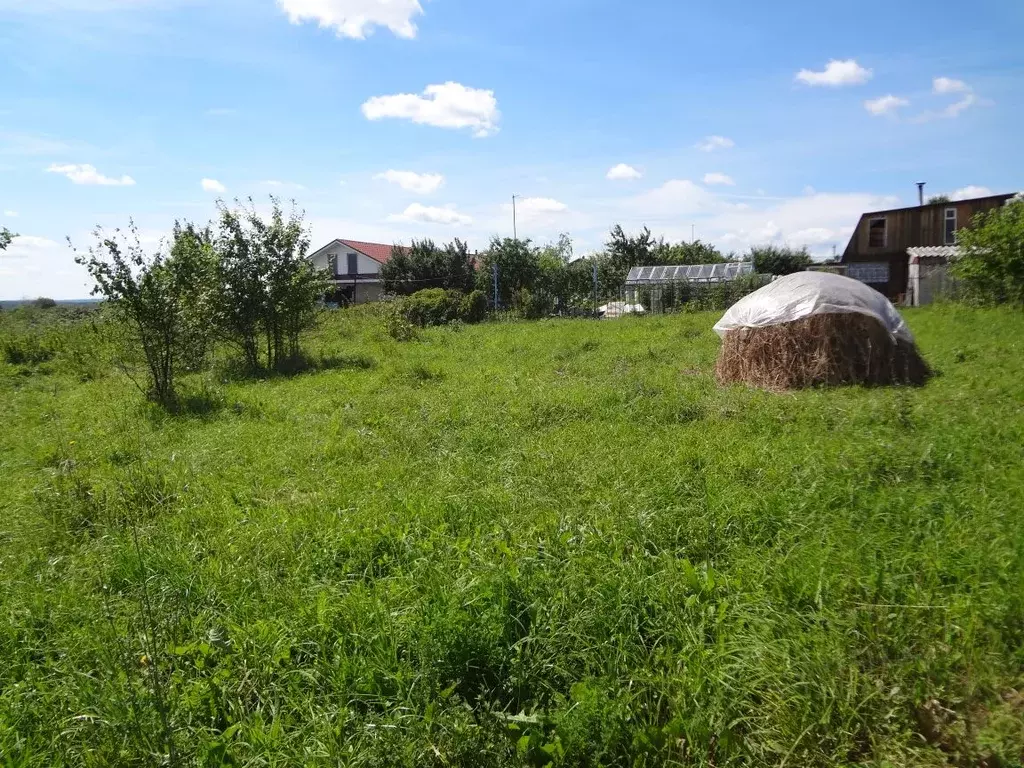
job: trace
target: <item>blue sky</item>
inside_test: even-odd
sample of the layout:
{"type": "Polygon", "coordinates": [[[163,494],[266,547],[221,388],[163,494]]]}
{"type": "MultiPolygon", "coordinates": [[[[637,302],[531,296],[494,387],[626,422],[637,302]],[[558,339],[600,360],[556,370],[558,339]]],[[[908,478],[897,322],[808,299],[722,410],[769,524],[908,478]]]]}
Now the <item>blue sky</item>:
{"type": "Polygon", "coordinates": [[[408,243],[413,237],[462,238],[482,250],[492,234],[512,235],[511,194],[519,194],[519,234],[542,242],[569,231],[579,254],[598,248],[614,222],[682,240],[696,235],[736,253],[762,241],[806,245],[821,256],[843,247],[861,211],[914,203],[916,180],[928,181],[928,192],[967,195],[1024,188],[1019,132],[1024,118],[1024,2],[947,2],[780,3],[577,0],[204,0],[0,0],[0,223],[22,235],[0,259],[0,298],[85,296],[88,284],[64,239],[87,248],[92,228],[123,226],[132,217],[154,248],[176,218],[207,221],[218,197],[293,198],[307,213],[315,246],[337,237],[408,243]]]}

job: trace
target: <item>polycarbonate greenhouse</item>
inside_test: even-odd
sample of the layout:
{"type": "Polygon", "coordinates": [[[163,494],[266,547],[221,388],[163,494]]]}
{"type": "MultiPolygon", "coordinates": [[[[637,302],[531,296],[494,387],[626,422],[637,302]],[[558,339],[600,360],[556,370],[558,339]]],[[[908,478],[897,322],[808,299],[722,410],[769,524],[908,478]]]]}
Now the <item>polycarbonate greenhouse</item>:
{"type": "Polygon", "coordinates": [[[652,266],[630,268],[625,284],[624,300],[628,302],[642,305],[646,311],[661,312],[688,305],[707,309],[724,307],[770,280],[769,276],[756,275],[752,262],[730,262],[715,264],[652,266]]]}

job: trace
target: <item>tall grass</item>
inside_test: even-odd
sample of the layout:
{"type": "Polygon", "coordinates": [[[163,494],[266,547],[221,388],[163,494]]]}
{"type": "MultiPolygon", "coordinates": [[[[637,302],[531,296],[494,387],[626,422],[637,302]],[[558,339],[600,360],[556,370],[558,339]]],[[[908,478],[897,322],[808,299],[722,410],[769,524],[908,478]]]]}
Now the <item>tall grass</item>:
{"type": "MultiPolygon", "coordinates": [[[[836,389],[778,395],[714,385],[714,315],[494,324],[422,331],[413,341],[395,341],[370,309],[332,313],[317,333],[317,360],[304,375],[256,380],[206,372],[188,383],[216,404],[197,417],[154,414],[116,374],[82,378],[62,351],[41,368],[0,363],[0,565],[0,756],[15,766],[200,765],[1019,765],[1024,744],[1024,416],[1024,318],[1014,312],[943,307],[907,313],[924,355],[942,374],[922,389],[836,389]]],[[[3,324],[4,341],[26,329],[3,324]]]]}

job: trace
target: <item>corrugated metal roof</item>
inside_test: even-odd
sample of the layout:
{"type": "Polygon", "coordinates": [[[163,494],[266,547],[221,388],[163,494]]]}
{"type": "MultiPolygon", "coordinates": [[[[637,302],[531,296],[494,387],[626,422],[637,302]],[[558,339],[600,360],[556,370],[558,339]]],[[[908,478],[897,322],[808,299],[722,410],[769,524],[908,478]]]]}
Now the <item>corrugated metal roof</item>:
{"type": "Polygon", "coordinates": [[[960,255],[960,250],[958,246],[952,245],[945,245],[941,246],[915,246],[907,248],[907,254],[912,258],[941,258],[950,259],[955,258],[960,255]]]}
{"type": "Polygon", "coordinates": [[[729,262],[729,263],[694,265],[680,265],[637,267],[630,268],[625,285],[660,284],[681,281],[706,282],[721,282],[735,279],[740,276],[754,273],[753,263],[749,262],[729,262]]]}

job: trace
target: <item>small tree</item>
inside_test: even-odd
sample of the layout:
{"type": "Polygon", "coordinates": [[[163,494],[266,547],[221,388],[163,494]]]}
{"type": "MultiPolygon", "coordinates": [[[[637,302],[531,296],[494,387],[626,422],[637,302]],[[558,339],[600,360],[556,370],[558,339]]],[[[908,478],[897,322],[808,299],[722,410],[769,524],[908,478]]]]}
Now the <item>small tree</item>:
{"type": "Polygon", "coordinates": [[[208,318],[196,315],[205,304],[201,296],[208,288],[210,281],[209,235],[189,225],[175,225],[171,249],[167,255],[161,250],[148,256],[140,244],[137,229],[131,223],[128,237],[119,231],[109,238],[98,228],[95,233],[98,243],[85,254],[76,254],[76,262],[86,267],[95,282],[92,295],[102,295],[109,303],[130,354],[137,353],[144,363],[146,382],[145,387],[132,375],[130,365],[124,370],[147,396],[164,407],[173,410],[177,405],[176,380],[186,361],[194,358],[197,349],[205,349],[209,326],[208,318]]]}
{"type": "Polygon", "coordinates": [[[941,204],[950,203],[951,201],[949,196],[944,194],[928,197],[928,204],[941,204]]]}
{"type": "Polygon", "coordinates": [[[540,272],[538,251],[531,246],[530,241],[496,237],[491,240],[490,248],[480,258],[480,264],[477,273],[477,287],[489,297],[493,295],[492,284],[494,267],[497,266],[499,279],[499,303],[506,308],[513,306],[523,290],[530,291],[534,289],[540,272]]]}
{"type": "Polygon", "coordinates": [[[720,251],[712,245],[698,240],[689,243],[683,242],[672,244],[660,242],[656,248],[656,258],[660,264],[669,265],[691,265],[724,263],[726,259],[720,251]]]}
{"type": "Polygon", "coordinates": [[[270,370],[284,370],[300,355],[301,334],[314,325],[319,301],[328,289],[326,275],[305,258],[309,245],[302,214],[292,211],[286,219],[277,199],[271,197],[272,211],[266,221],[252,207],[232,210],[221,204],[218,235],[215,241],[217,259],[214,321],[222,336],[238,347],[248,368],[254,371],[260,369],[264,361],[270,370]]]}
{"type": "Polygon", "coordinates": [[[0,228],[0,251],[5,250],[17,235],[6,228],[0,228]]]}
{"type": "Polygon", "coordinates": [[[806,248],[795,249],[787,246],[764,245],[751,248],[747,259],[753,263],[755,273],[781,276],[805,270],[810,265],[812,260],[806,248]]]}
{"type": "Polygon", "coordinates": [[[394,247],[390,259],[380,270],[383,288],[386,293],[405,295],[432,288],[441,288],[466,292],[472,290],[475,280],[475,271],[472,257],[465,242],[456,239],[442,248],[429,240],[414,241],[409,249],[394,247]]]}
{"type": "Polygon", "coordinates": [[[1002,207],[978,214],[973,220],[970,227],[957,231],[957,241],[962,255],[951,264],[951,272],[961,283],[966,299],[980,303],[1024,303],[1024,197],[1018,195],[1002,207]]]}

